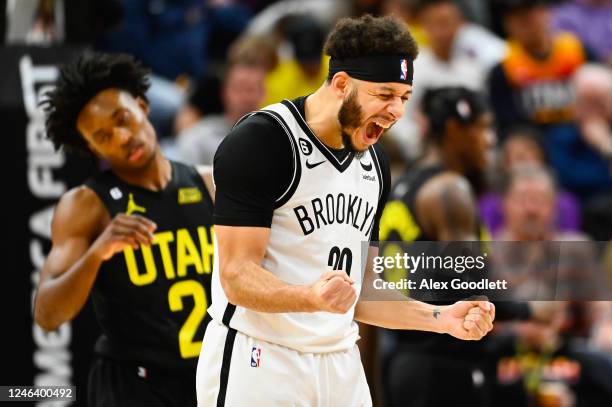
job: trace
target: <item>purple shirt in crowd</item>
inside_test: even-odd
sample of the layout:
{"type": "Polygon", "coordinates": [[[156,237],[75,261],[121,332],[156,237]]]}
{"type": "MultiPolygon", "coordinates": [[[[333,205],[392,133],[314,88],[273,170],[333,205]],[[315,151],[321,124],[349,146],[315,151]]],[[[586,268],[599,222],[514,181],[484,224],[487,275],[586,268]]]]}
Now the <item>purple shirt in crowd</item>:
{"type": "MultiPolygon", "coordinates": [[[[556,227],[559,231],[568,232],[579,231],[581,224],[580,204],[577,200],[571,193],[562,190],[557,193],[556,213],[557,211],[556,222],[556,227]]],[[[503,202],[503,198],[501,194],[493,193],[487,193],[482,195],[478,202],[479,212],[481,220],[487,227],[493,237],[504,227],[503,202]]]]}
{"type": "Polygon", "coordinates": [[[596,1],[582,0],[574,0],[559,6],[553,9],[552,17],[554,29],[558,31],[569,31],[575,33],[582,41],[595,55],[599,61],[604,62],[612,56],[612,0],[598,2],[600,5],[592,5],[596,1]]]}

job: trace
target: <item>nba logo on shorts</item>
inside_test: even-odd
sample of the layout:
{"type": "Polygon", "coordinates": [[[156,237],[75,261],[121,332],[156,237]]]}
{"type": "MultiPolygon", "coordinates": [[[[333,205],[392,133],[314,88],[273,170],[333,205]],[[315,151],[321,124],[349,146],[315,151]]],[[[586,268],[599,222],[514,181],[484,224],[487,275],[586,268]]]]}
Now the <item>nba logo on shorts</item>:
{"type": "Polygon", "coordinates": [[[408,68],[407,60],[405,59],[401,59],[400,70],[401,68],[400,80],[407,80],[408,68]]]}
{"type": "Polygon", "coordinates": [[[261,348],[255,347],[252,348],[251,357],[251,367],[259,367],[260,364],[261,348]]]}

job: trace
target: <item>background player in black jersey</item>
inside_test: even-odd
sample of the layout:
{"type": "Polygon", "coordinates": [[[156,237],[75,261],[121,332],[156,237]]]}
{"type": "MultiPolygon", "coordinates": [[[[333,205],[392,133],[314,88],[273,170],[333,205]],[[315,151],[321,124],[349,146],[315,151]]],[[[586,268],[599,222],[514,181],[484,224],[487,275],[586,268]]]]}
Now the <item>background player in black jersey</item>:
{"type": "Polygon", "coordinates": [[[44,329],[53,330],[77,315],[91,295],[102,334],[96,346],[97,359],[90,372],[88,406],[183,406],[195,404],[195,365],[206,323],[205,312],[208,302],[213,251],[211,222],[212,216],[211,179],[209,170],[192,168],[166,159],[161,154],[154,130],[148,118],[149,110],[145,94],[149,84],[146,70],[129,55],[92,54],[62,68],[57,87],[49,93],[45,103],[47,135],[56,146],[93,154],[107,162],[110,168],[62,196],[56,208],[52,223],[52,248],[44,265],[35,301],[35,320],[44,329]]]}
{"type": "MultiPolygon", "coordinates": [[[[493,145],[492,118],[481,95],[462,87],[429,89],[424,95],[421,108],[428,126],[428,150],[418,165],[401,176],[392,189],[389,200],[381,217],[380,241],[468,241],[489,240],[488,233],[479,220],[476,203],[476,193],[484,187],[485,172],[488,166],[488,154],[493,145]]],[[[387,401],[389,406],[402,406],[409,400],[411,406],[489,405],[488,389],[494,376],[487,374],[487,340],[476,342],[459,341],[449,336],[432,335],[426,332],[398,332],[392,336],[397,342],[388,366],[386,383],[388,394],[387,401]]],[[[497,320],[536,318],[544,321],[551,317],[557,307],[554,303],[523,303],[497,302],[497,320]]]]}

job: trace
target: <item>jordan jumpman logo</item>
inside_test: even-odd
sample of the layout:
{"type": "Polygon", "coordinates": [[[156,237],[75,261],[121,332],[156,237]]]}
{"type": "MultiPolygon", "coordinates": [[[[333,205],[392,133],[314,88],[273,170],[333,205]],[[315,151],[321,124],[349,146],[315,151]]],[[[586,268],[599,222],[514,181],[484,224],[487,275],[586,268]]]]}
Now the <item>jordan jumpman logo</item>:
{"type": "Polygon", "coordinates": [[[126,212],[129,216],[130,215],[136,212],[146,213],[146,209],[143,207],[136,204],[134,200],[133,195],[134,194],[130,193],[126,212]]]}

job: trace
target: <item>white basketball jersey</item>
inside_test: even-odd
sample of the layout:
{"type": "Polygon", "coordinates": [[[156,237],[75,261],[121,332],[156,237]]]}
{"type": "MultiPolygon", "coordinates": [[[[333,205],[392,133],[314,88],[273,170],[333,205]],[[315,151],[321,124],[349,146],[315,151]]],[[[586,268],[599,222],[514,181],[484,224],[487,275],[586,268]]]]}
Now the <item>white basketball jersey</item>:
{"type": "MultiPolygon", "coordinates": [[[[363,273],[362,244],[370,239],[383,184],[379,159],[372,146],[358,160],[353,152],[340,161],[313,133],[295,105],[290,100],[267,107],[251,114],[264,114],[273,118],[286,133],[294,154],[294,163],[292,183],[278,200],[273,215],[270,237],[262,265],[284,282],[295,285],[312,285],[325,272],[333,269],[346,271],[355,282],[356,290],[360,292],[363,273]]],[[[208,311],[214,319],[249,336],[305,352],[327,352],[351,349],[358,338],[358,328],[353,319],[355,306],[343,315],[325,312],[307,313],[264,313],[229,304],[220,283],[217,245],[215,241],[215,253],[212,280],[212,304],[208,311]]]]}

